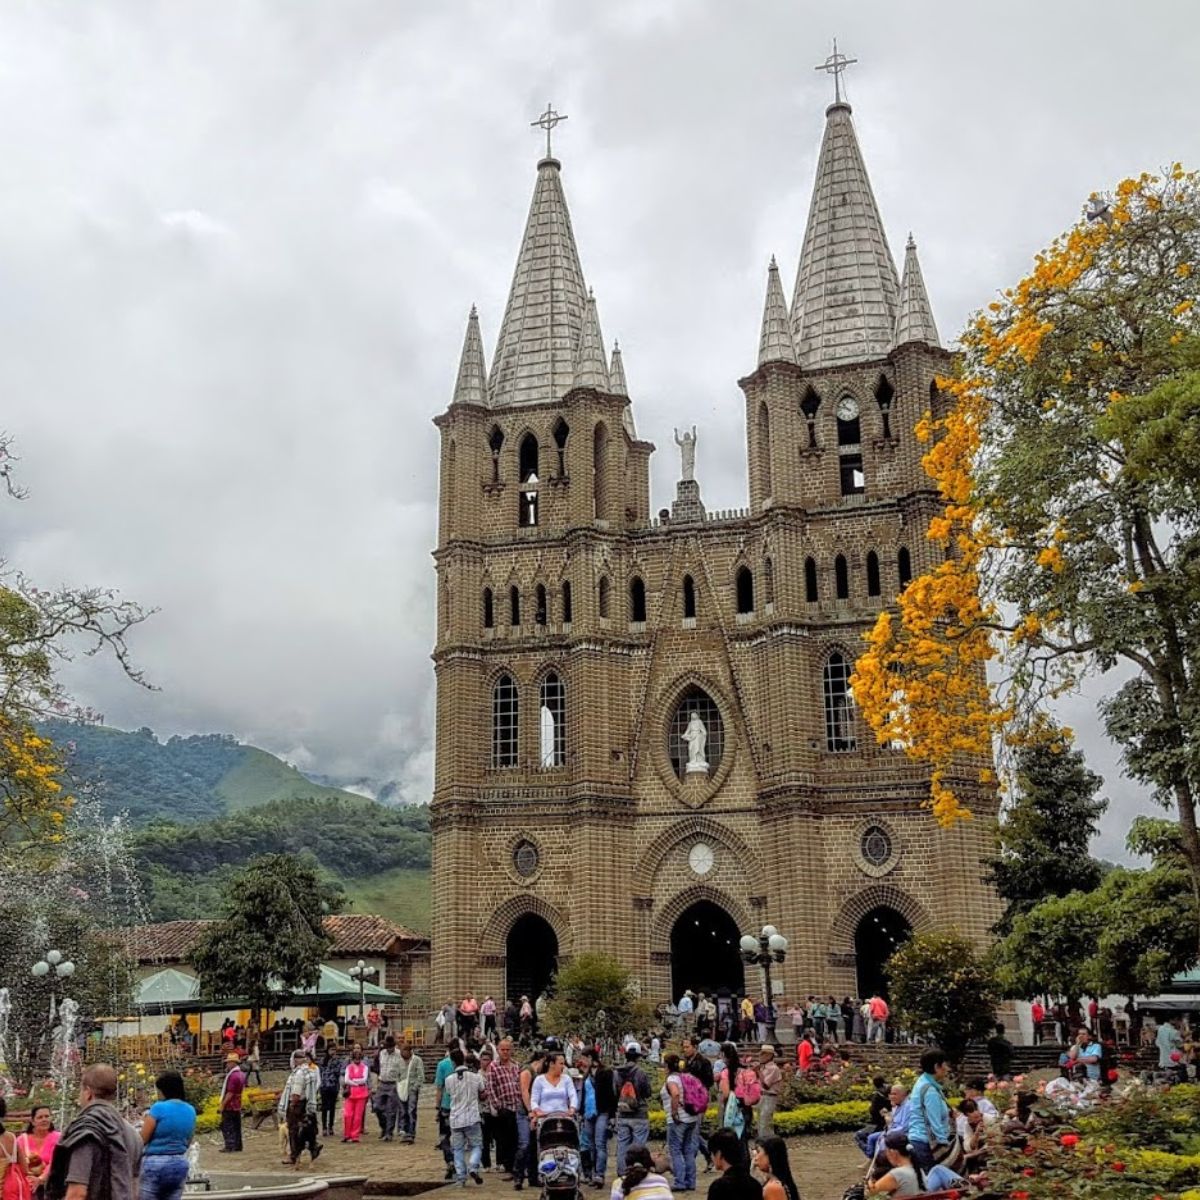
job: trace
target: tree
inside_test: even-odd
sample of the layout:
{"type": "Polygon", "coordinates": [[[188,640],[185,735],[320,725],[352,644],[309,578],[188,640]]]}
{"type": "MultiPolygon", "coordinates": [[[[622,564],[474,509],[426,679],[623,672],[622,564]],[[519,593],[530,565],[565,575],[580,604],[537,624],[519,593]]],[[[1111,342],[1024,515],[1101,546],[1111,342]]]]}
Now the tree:
{"type": "Polygon", "coordinates": [[[1138,818],[1127,842],[1134,853],[1153,853],[1154,863],[1147,869],[1113,869],[1095,889],[1047,899],[1015,917],[1010,931],[994,948],[991,960],[1004,995],[1026,999],[1047,992],[1076,1000],[1083,995],[1135,995],[1160,993],[1175,975],[1193,966],[1198,957],[1194,931],[1200,918],[1175,824],[1138,818]]]}
{"type": "Polygon", "coordinates": [[[224,918],[205,931],[192,955],[206,999],[242,999],[255,1011],[282,1007],[295,993],[318,983],[321,964],[330,944],[322,926],[331,894],[314,867],[291,855],[264,855],[250,862],[230,883],[226,897],[224,918]]]}
{"type": "Polygon", "coordinates": [[[1014,918],[1048,897],[1066,895],[1073,891],[1090,891],[1099,884],[1104,869],[1087,851],[1108,800],[1095,796],[1103,780],[1086,767],[1084,757],[1061,729],[1047,729],[1044,735],[1017,750],[1015,768],[1016,798],[1002,818],[998,832],[998,855],[984,861],[990,872],[989,880],[1007,906],[995,930],[1003,935],[1011,930],[1014,918]]]}
{"type": "Polygon", "coordinates": [[[565,1033],[570,1032],[588,1036],[616,1038],[629,1031],[648,1028],[654,1021],[653,1006],[639,998],[637,988],[629,971],[616,959],[604,953],[588,952],[577,956],[558,970],[553,986],[553,997],[548,1003],[544,1021],[546,1027],[565,1033]]]}
{"type": "Polygon", "coordinates": [[[893,1002],[899,1022],[911,1033],[935,1041],[955,1066],[961,1061],[969,1040],[989,1034],[996,1005],[996,988],[989,967],[980,959],[970,941],[958,934],[934,932],[914,935],[888,959],[887,967],[893,1002]]]}
{"type": "Polygon", "coordinates": [[[1042,700],[1072,688],[1084,671],[1104,671],[1122,661],[1136,673],[1106,704],[1107,730],[1121,744],[1128,773],[1147,783],[1176,811],[1184,859],[1200,896],[1200,841],[1196,810],[1200,773],[1200,513],[1197,464],[1183,452],[1198,439],[1200,348],[1200,178],[1176,165],[1164,176],[1124,180],[1107,201],[1095,196],[1084,218],[1037,257],[1033,272],[978,313],[962,337],[962,354],[914,433],[930,447],[923,461],[945,505],[927,532],[944,561],[909,584],[898,600],[898,614],[881,613],[853,679],[854,693],[880,741],[897,743],[931,768],[931,806],[945,825],[966,816],[973,796],[993,783],[987,761],[995,735],[1015,745],[1038,734],[1033,715],[1042,700]]]}

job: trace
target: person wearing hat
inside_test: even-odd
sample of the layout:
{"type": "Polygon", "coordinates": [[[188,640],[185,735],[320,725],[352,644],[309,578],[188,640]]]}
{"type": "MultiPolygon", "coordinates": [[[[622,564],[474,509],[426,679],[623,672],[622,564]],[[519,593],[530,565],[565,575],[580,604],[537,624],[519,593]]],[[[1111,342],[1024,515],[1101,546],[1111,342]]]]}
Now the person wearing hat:
{"type": "Polygon", "coordinates": [[[648,1110],[651,1088],[647,1076],[638,1064],[642,1052],[637,1045],[629,1045],[625,1051],[625,1064],[615,1071],[613,1084],[617,1098],[617,1175],[624,1176],[627,1149],[634,1144],[646,1144],[649,1136],[649,1119],[648,1110]]]}
{"type": "Polygon", "coordinates": [[[220,1124],[223,1141],[222,1153],[239,1152],[243,1151],[242,1130],[242,1101],[247,1073],[242,1070],[240,1055],[231,1051],[225,1059],[228,1070],[222,1084],[219,1102],[220,1124]]]}
{"type": "Polygon", "coordinates": [[[761,1046],[758,1073],[762,1091],[758,1109],[758,1137],[761,1141],[773,1135],[773,1121],[783,1080],[782,1072],[777,1062],[774,1047],[768,1043],[761,1046]]]}

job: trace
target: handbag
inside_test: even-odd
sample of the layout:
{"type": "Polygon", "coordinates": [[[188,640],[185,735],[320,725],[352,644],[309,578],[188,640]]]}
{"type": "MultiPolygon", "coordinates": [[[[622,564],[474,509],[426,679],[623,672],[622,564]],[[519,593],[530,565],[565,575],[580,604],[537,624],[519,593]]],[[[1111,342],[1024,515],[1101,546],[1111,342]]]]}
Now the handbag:
{"type": "MultiPolygon", "coordinates": [[[[956,1132],[948,1143],[929,1143],[935,1164],[945,1166],[953,1171],[962,1161],[964,1156],[961,1142],[956,1132]]],[[[920,1108],[924,1119],[926,1132],[930,1132],[931,1128],[925,1104],[928,1087],[921,1092],[920,1108]]]]}
{"type": "Polygon", "coordinates": [[[726,1101],[723,1120],[723,1125],[735,1131],[740,1138],[745,1128],[745,1120],[741,1103],[731,1089],[726,1101]]]}

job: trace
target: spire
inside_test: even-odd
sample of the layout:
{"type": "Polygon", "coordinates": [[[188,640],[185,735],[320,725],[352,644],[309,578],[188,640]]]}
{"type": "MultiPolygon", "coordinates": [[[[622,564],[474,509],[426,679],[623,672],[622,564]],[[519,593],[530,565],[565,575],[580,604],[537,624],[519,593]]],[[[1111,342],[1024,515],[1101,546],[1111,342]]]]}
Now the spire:
{"type": "Polygon", "coordinates": [[[487,371],[476,307],[472,305],[470,312],[452,403],[487,404],[487,371]]]}
{"type": "Polygon", "coordinates": [[[918,258],[915,242],[910,232],[907,243],[893,343],[894,348],[914,340],[937,348],[940,343],[918,258]]]}
{"type": "Polygon", "coordinates": [[[609,389],[610,393],[617,396],[628,397],[628,390],[624,372],[622,355],[620,350],[619,343],[615,341],[612,353],[609,371],[609,389]]]}
{"type": "Polygon", "coordinates": [[[586,291],[560,175],[560,162],[547,156],[538,165],[537,180],[494,357],[488,395],[493,406],[540,402],[559,399],[571,388],[586,303],[586,291]]]}
{"type": "Polygon", "coordinates": [[[760,366],[773,361],[798,362],[791,331],[787,307],[776,259],[772,256],[769,267],[766,298],[763,313],[758,360],[760,366]]]}
{"type": "Polygon", "coordinates": [[[593,388],[608,393],[610,385],[605,353],[597,312],[594,294],[589,290],[581,334],[579,340],[572,386],[593,388]]]}
{"type": "Polygon", "coordinates": [[[827,119],[803,243],[791,311],[792,333],[801,366],[808,368],[833,366],[885,355],[891,346],[897,312],[898,284],[895,267],[852,124],[850,104],[839,100],[826,109],[827,119]]]}

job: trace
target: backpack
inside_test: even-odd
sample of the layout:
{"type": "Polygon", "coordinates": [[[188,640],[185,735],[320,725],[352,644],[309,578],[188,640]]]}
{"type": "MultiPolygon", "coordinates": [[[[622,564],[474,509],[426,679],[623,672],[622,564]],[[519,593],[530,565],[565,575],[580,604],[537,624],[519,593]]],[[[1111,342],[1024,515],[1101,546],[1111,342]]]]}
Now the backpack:
{"type": "Polygon", "coordinates": [[[681,1072],[679,1076],[681,1087],[683,1109],[689,1116],[697,1116],[705,1113],[708,1105],[709,1091],[697,1077],[687,1072],[681,1072]]]}
{"type": "Polygon", "coordinates": [[[762,1094],[761,1082],[756,1072],[748,1068],[741,1068],[738,1073],[735,1086],[735,1095],[740,1102],[749,1107],[753,1107],[760,1101],[762,1094]]]}
{"type": "Polygon", "coordinates": [[[630,1116],[636,1114],[641,1106],[641,1100],[638,1095],[634,1071],[630,1070],[622,1075],[622,1080],[618,1095],[618,1101],[617,1108],[620,1115],[630,1116]]]}

